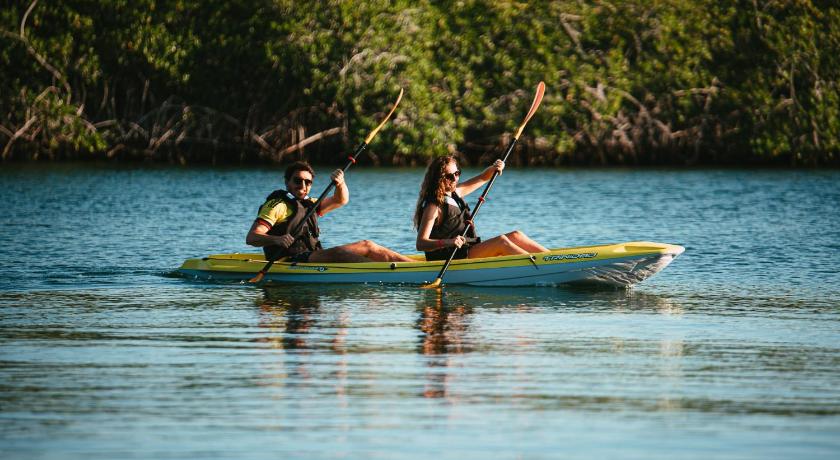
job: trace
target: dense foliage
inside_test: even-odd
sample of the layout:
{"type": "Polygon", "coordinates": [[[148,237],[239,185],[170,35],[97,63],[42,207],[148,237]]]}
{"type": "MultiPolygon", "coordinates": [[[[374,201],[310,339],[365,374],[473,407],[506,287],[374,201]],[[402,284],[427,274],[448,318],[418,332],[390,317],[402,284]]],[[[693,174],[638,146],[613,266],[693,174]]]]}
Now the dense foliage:
{"type": "Polygon", "coordinates": [[[392,123],[380,133],[369,150],[371,158],[382,164],[424,162],[427,156],[456,152],[467,161],[483,161],[499,153],[524,115],[537,82],[544,79],[548,88],[541,110],[528,126],[513,160],[535,164],[732,164],[837,165],[840,152],[840,60],[840,7],[835,0],[699,0],[545,1],[471,0],[444,2],[427,0],[298,2],[290,0],[72,0],[52,1],[13,1],[0,12],[0,147],[3,159],[56,158],[138,158],[174,161],[283,161],[293,158],[342,161],[336,152],[351,149],[379,122],[403,86],[407,93],[392,123]]]}

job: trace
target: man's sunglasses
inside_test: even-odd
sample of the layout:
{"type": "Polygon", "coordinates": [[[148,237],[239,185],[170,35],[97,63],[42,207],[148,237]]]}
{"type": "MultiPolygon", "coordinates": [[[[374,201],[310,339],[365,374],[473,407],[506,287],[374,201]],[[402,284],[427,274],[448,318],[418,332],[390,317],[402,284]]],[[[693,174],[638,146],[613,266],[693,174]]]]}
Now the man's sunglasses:
{"type": "Polygon", "coordinates": [[[310,179],[306,179],[299,177],[294,177],[293,180],[294,184],[299,186],[302,185],[310,186],[311,185],[313,181],[310,179]]]}
{"type": "Polygon", "coordinates": [[[443,176],[446,179],[450,181],[455,181],[461,174],[461,170],[458,170],[452,173],[444,173],[443,176]]]}

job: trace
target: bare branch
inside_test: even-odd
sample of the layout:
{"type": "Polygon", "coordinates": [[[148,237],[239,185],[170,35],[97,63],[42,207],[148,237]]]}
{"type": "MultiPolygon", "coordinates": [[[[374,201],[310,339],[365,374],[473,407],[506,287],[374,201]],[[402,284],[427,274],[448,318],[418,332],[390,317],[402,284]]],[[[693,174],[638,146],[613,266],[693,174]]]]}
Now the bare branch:
{"type": "Polygon", "coordinates": [[[2,155],[2,159],[6,159],[11,151],[12,146],[17,139],[25,134],[28,129],[37,121],[37,117],[33,116],[20,128],[11,136],[4,149],[2,155]]]}
{"type": "Polygon", "coordinates": [[[574,43],[576,51],[578,55],[584,58],[588,57],[584,49],[583,48],[579,39],[581,32],[573,28],[565,19],[573,19],[569,15],[561,14],[560,21],[562,27],[564,31],[571,41],[574,43]]]}
{"type": "Polygon", "coordinates": [[[268,152],[273,154],[273,148],[267,143],[263,137],[252,131],[251,133],[251,139],[255,142],[260,145],[261,148],[268,152]]]}
{"type": "Polygon", "coordinates": [[[305,146],[324,138],[330,136],[341,133],[344,129],[340,127],[335,127],[318,133],[308,137],[302,140],[294,145],[290,146],[279,152],[279,159],[286,155],[296,150],[301,149],[305,146]]]}
{"type": "Polygon", "coordinates": [[[106,153],[106,157],[110,158],[114,157],[114,156],[125,148],[124,144],[120,143],[115,146],[106,153]]]}
{"type": "Polygon", "coordinates": [[[676,90],[671,93],[675,96],[680,97],[688,95],[703,95],[707,96],[711,95],[715,95],[720,91],[716,86],[712,86],[707,88],[691,88],[683,90],[676,90]]]}
{"type": "Polygon", "coordinates": [[[33,56],[39,64],[52,74],[55,79],[61,82],[66,92],[66,101],[69,102],[72,94],[72,89],[69,83],[63,75],[42,56],[35,49],[29,40],[24,36],[11,33],[5,30],[0,30],[0,33],[10,38],[20,41],[26,48],[29,54],[33,56]]]}
{"type": "Polygon", "coordinates": [[[94,123],[93,126],[98,129],[99,128],[103,128],[113,126],[118,124],[117,120],[113,119],[109,120],[105,120],[98,122],[94,123]]]}
{"type": "Polygon", "coordinates": [[[27,20],[28,16],[37,4],[38,0],[33,0],[33,1],[28,8],[25,13],[21,21],[20,30],[20,35],[21,37],[25,37],[25,24],[27,20]]]}

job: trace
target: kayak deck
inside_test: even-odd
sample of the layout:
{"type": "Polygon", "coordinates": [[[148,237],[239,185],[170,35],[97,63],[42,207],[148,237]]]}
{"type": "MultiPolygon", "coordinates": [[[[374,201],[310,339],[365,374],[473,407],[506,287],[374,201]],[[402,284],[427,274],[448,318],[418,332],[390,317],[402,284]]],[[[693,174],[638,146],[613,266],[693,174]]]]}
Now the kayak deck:
{"type": "MultiPolygon", "coordinates": [[[[624,243],[552,249],[542,253],[471,259],[454,260],[444,276],[444,284],[464,284],[490,286],[519,286],[552,285],[571,283],[590,283],[614,286],[630,286],[646,279],[665,268],[672,260],[684,251],[683,246],[650,242],[628,242],[624,243]]],[[[266,274],[264,283],[391,283],[422,284],[434,281],[445,261],[425,261],[424,255],[409,255],[417,262],[317,263],[294,263],[277,261],[266,274]]],[[[177,271],[183,275],[197,279],[220,281],[248,281],[267,263],[263,254],[245,254],[235,253],[211,255],[207,257],[187,259],[177,271]]]]}

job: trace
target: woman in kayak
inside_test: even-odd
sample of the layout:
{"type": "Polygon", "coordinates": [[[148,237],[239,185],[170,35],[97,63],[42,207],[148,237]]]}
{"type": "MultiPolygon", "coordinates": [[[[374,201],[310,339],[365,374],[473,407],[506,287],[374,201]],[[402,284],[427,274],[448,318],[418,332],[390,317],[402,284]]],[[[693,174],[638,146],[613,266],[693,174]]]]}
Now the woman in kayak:
{"type": "Polygon", "coordinates": [[[421,188],[414,216],[414,224],[418,231],[415,248],[425,252],[427,260],[447,260],[455,247],[457,250],[454,259],[475,258],[532,253],[549,251],[545,247],[532,240],[525,234],[517,230],[483,241],[477,237],[472,224],[465,236],[461,236],[468,224],[470,210],[463,197],[474,191],[491,179],[495,171],[502,173],[505,165],[501,160],[497,160],[480,174],[459,184],[460,172],[454,155],[435,158],[427,169],[421,188]]]}

